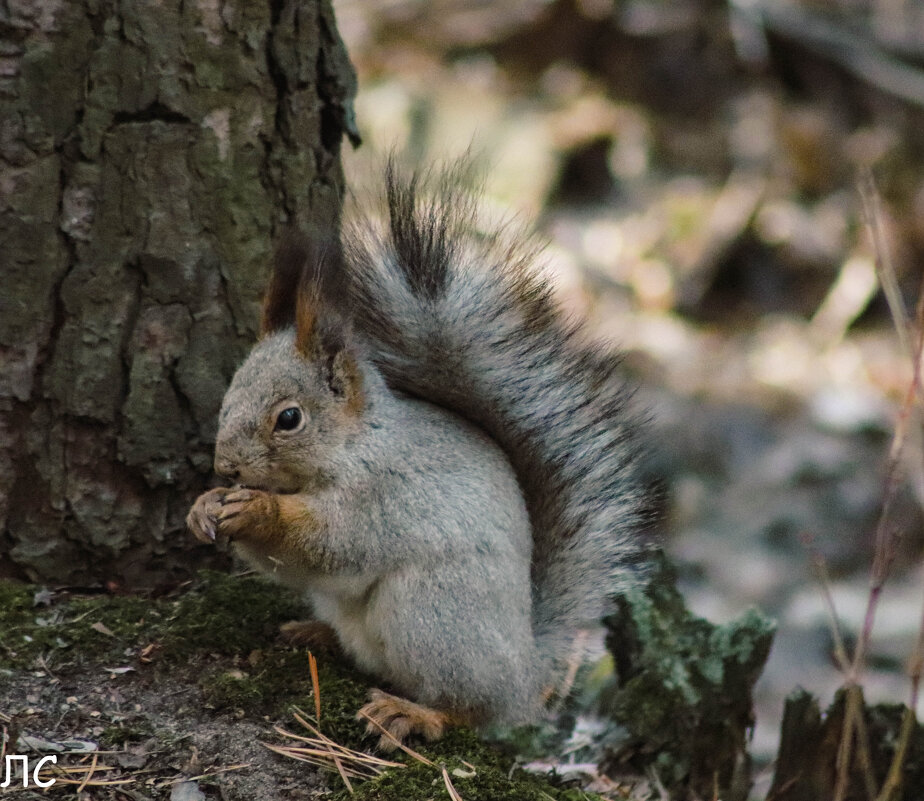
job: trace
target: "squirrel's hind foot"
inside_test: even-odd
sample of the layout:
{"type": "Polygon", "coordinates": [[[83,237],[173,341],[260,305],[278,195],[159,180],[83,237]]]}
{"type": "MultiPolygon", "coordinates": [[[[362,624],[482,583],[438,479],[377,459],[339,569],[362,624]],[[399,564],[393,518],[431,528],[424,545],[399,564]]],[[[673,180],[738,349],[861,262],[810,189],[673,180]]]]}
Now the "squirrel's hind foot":
{"type": "Polygon", "coordinates": [[[370,701],[359,710],[356,719],[367,720],[367,734],[381,733],[377,748],[388,753],[399,747],[410,734],[420,734],[429,741],[438,740],[454,722],[448,713],[432,709],[403,698],[392,695],[374,688],[370,694],[370,701]]]}
{"type": "Polygon", "coordinates": [[[282,637],[288,644],[299,647],[305,647],[337,655],[343,652],[337,634],[332,627],[322,622],[314,620],[307,620],[303,621],[293,620],[281,625],[279,630],[282,637]]]}

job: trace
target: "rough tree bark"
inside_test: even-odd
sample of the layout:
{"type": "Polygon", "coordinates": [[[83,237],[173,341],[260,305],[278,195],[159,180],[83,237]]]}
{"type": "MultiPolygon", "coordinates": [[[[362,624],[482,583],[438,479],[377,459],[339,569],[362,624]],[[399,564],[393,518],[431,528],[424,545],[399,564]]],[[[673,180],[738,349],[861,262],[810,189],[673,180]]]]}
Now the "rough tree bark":
{"type": "Polygon", "coordinates": [[[208,480],[217,409],[234,367],[254,338],[261,290],[274,232],[287,221],[337,226],[342,192],[339,150],[343,132],[355,138],[351,107],[355,77],[325,0],[0,0],[0,573],[64,584],[150,586],[201,564],[182,525],[189,501],[208,480]]]}

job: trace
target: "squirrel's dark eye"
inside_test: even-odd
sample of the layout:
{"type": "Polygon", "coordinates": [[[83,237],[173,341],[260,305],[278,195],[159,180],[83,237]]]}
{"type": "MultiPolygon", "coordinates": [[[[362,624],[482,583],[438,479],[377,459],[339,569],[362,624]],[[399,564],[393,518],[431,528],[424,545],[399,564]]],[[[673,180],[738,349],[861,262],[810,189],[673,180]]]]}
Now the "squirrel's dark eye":
{"type": "Polygon", "coordinates": [[[299,408],[295,407],[289,407],[280,412],[277,418],[275,426],[275,430],[290,431],[298,427],[302,419],[302,414],[299,408]]]}

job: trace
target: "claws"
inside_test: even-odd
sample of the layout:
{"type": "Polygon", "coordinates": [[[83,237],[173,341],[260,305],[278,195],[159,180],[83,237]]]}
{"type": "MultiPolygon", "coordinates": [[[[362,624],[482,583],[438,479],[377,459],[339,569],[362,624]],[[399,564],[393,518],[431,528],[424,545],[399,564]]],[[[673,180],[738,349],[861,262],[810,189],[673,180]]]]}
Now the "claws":
{"type": "Polygon", "coordinates": [[[198,540],[208,543],[215,543],[220,537],[227,538],[239,525],[241,521],[231,522],[253,510],[253,503],[265,498],[266,493],[248,488],[215,488],[199,496],[189,513],[186,520],[187,526],[198,540]]]}
{"type": "Polygon", "coordinates": [[[409,700],[391,695],[375,688],[370,694],[370,701],[359,710],[356,719],[368,721],[366,731],[370,734],[381,734],[377,747],[381,751],[389,752],[394,750],[411,734],[420,734],[429,741],[439,739],[452,722],[449,714],[420,705],[409,700]]]}
{"type": "Polygon", "coordinates": [[[195,502],[186,519],[187,526],[197,539],[203,542],[211,544],[217,540],[219,531],[218,522],[218,515],[224,495],[229,491],[225,488],[216,488],[201,495],[195,502]]]}

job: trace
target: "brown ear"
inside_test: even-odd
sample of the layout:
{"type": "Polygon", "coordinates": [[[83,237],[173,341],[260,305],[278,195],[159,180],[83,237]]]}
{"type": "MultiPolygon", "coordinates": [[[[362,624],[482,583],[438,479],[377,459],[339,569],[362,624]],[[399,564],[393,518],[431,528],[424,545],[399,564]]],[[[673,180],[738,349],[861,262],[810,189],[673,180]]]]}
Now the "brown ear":
{"type": "Polygon", "coordinates": [[[335,308],[327,308],[316,285],[304,284],[300,289],[296,306],[296,328],[295,347],[297,352],[308,361],[319,366],[332,393],[344,401],[346,412],[353,416],[361,415],[365,406],[362,374],[351,341],[351,327],[349,322],[339,314],[335,308]]]}
{"type": "Polygon", "coordinates": [[[302,313],[315,309],[335,310],[341,316],[346,316],[347,276],[340,254],[339,242],[330,234],[316,229],[307,234],[293,226],[284,232],[275,251],[271,278],[264,298],[261,331],[262,336],[297,324],[302,313]]]}
{"type": "Polygon", "coordinates": [[[331,364],[330,385],[333,391],[344,399],[347,414],[357,417],[361,415],[365,407],[365,396],[363,390],[363,376],[355,356],[346,348],[337,353],[331,364]]]}

